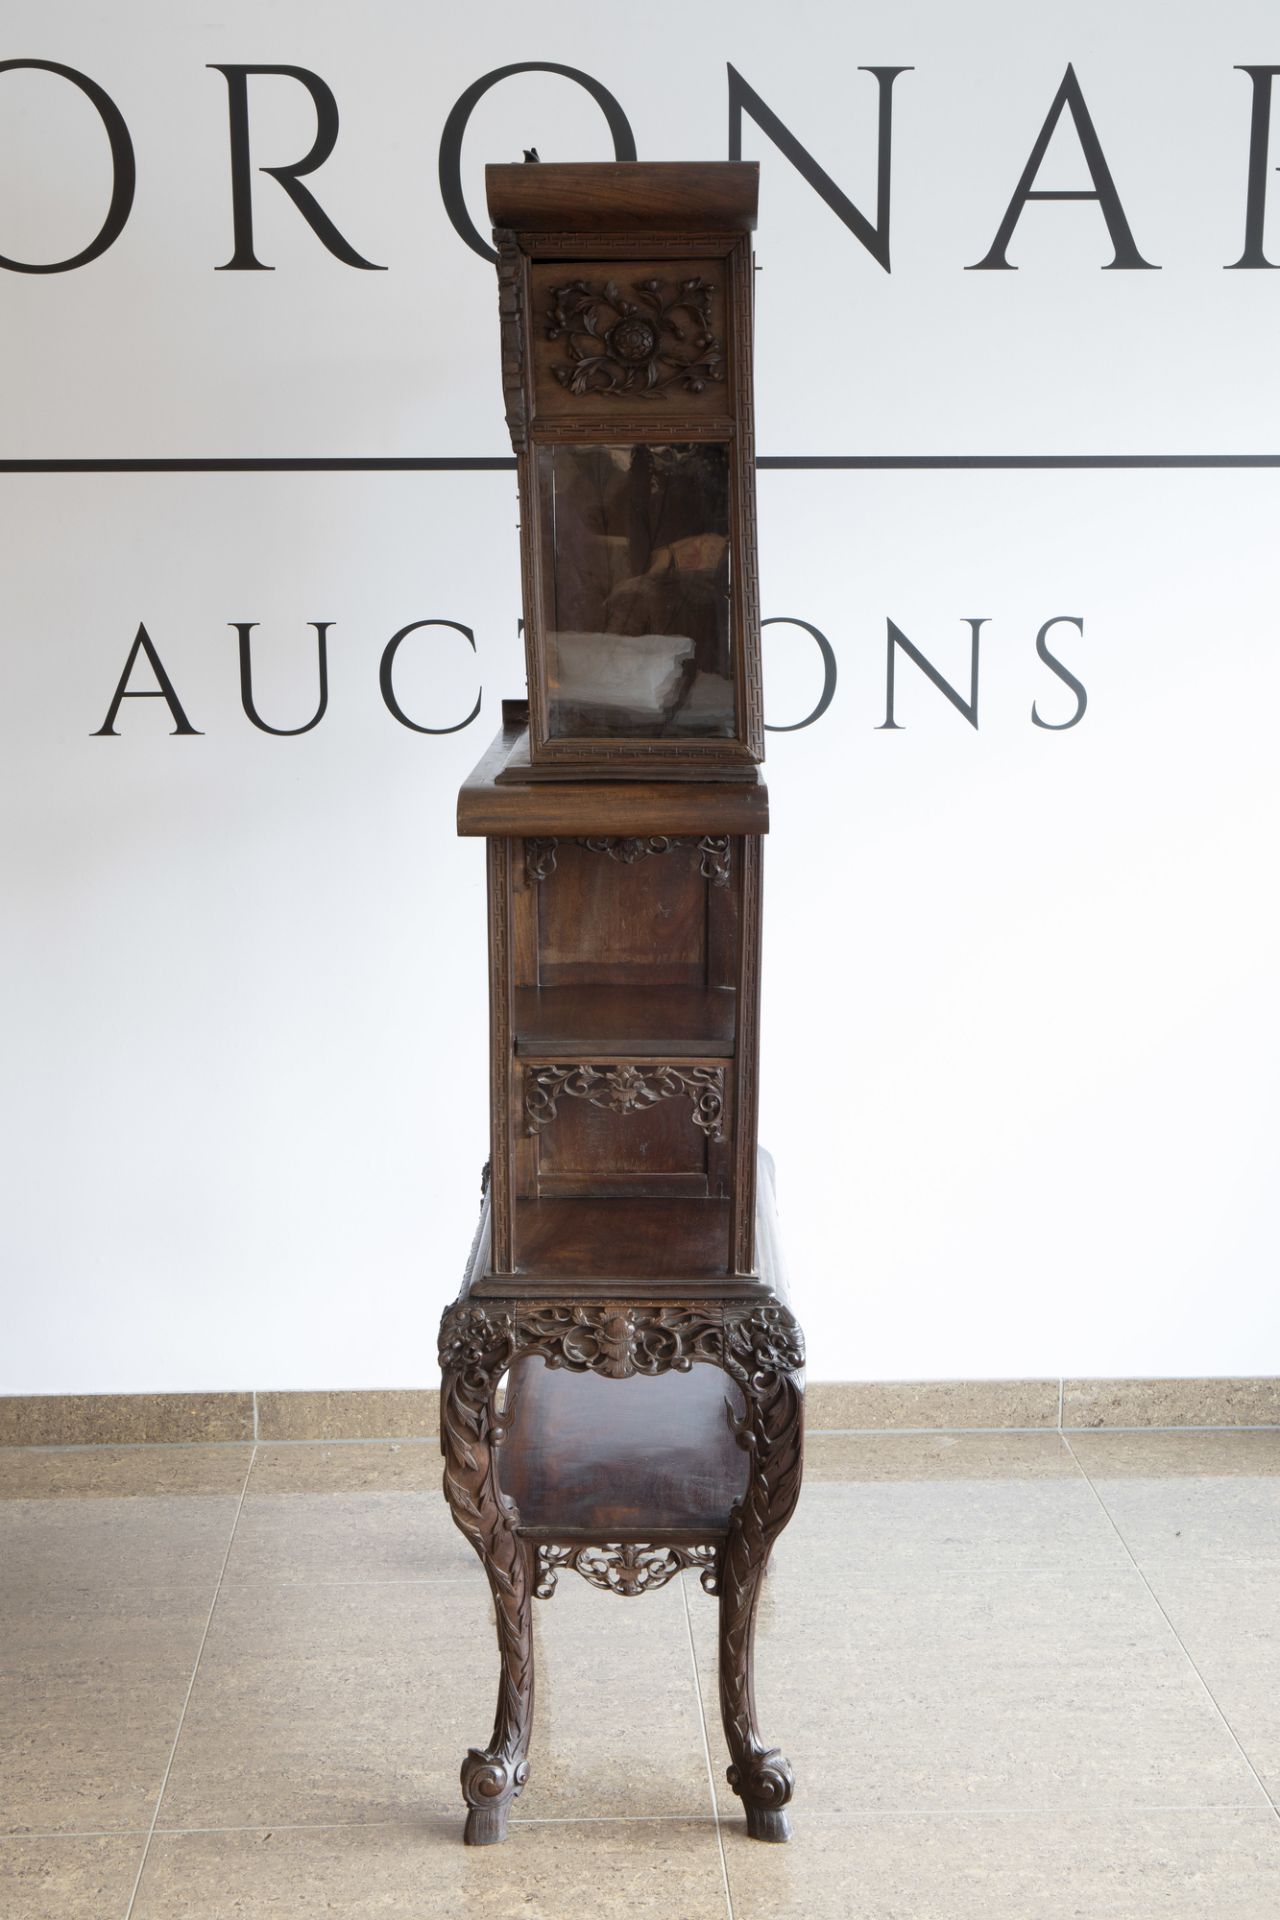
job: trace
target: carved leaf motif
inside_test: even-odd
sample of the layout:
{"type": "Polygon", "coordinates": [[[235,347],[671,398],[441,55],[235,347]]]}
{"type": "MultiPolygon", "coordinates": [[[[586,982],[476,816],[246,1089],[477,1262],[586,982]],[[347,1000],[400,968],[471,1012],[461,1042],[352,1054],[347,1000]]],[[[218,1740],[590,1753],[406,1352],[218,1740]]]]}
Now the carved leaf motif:
{"type": "Polygon", "coordinates": [[[696,276],[674,284],[651,278],[632,286],[638,301],[629,300],[612,278],[595,290],[582,280],[552,289],[553,304],[547,314],[546,338],[565,342],[569,361],[552,364],[553,376],[574,395],[607,394],[648,398],[674,385],[695,393],[726,378],[721,342],[711,331],[711,299],[716,285],[696,276]],[[696,324],[697,332],[691,348],[685,344],[689,334],[678,318],[681,313],[696,324]]]}

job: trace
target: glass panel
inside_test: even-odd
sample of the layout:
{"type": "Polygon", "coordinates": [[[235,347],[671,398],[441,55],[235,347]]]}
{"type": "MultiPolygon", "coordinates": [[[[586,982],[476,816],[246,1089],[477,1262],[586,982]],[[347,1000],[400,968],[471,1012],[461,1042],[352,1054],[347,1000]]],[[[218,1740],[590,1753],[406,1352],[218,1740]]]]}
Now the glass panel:
{"type": "Polygon", "coordinates": [[[709,443],[653,446],[545,445],[538,450],[545,579],[549,730],[552,737],[733,738],[737,733],[729,627],[729,451],[726,444],[709,443]]]}

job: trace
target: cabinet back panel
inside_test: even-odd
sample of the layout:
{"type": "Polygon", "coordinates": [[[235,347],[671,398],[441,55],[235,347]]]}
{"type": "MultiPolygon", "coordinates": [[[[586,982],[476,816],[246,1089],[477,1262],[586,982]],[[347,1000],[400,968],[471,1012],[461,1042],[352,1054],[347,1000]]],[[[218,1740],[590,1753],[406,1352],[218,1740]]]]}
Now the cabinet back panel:
{"type": "Polygon", "coordinates": [[[627,863],[570,842],[560,842],[555,870],[537,885],[539,985],[548,986],[582,983],[703,986],[707,983],[707,883],[700,873],[697,849],[685,846],[627,863]]]}

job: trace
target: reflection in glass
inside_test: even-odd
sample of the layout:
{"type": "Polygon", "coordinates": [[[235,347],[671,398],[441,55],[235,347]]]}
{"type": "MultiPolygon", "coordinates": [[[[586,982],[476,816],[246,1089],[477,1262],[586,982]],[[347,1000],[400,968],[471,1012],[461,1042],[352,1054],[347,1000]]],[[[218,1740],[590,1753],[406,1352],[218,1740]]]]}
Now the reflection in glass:
{"type": "Polygon", "coordinates": [[[736,731],[729,628],[729,464],[726,444],[704,443],[666,446],[542,446],[538,456],[546,590],[546,649],[551,737],[734,737],[736,731]]]}

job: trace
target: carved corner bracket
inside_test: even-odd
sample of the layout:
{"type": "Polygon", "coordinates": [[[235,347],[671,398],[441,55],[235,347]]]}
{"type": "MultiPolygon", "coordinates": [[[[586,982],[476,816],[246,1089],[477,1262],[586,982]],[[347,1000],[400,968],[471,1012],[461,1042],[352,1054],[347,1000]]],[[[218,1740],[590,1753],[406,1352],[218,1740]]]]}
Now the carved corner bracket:
{"type": "Polygon", "coordinates": [[[543,837],[527,837],[524,842],[524,860],[526,881],[531,885],[544,881],[555,869],[559,839],[543,837]]]}
{"type": "Polygon", "coordinates": [[[689,1099],[693,1124],[714,1144],[724,1140],[725,1069],[718,1067],[699,1067],[680,1070],[665,1064],[642,1068],[626,1063],[603,1068],[587,1064],[526,1066],[524,1102],[527,1135],[540,1135],[557,1117],[559,1100],[564,1097],[584,1099],[591,1105],[624,1116],[651,1108],[666,1099],[683,1097],[689,1099]]]}
{"type": "Polygon", "coordinates": [[[714,1543],[689,1547],[635,1543],[608,1543],[601,1545],[565,1545],[545,1544],[538,1547],[534,1592],[540,1598],[552,1597],[560,1570],[574,1570],[592,1585],[627,1598],[659,1588],[686,1568],[698,1568],[703,1589],[714,1595],[719,1587],[719,1549],[714,1543]]]}

